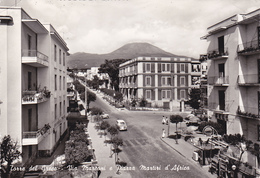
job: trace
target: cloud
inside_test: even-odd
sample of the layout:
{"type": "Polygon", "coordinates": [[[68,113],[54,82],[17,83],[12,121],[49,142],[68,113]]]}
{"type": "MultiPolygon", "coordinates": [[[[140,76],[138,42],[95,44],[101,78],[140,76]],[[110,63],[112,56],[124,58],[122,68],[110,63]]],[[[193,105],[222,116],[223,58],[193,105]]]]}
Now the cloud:
{"type": "Polygon", "coordinates": [[[44,1],[38,0],[23,0],[18,3],[34,18],[38,18],[41,22],[50,22],[66,41],[70,49],[70,53],[80,52],[95,53],[108,53],[115,50],[125,44],[132,42],[148,42],[169,52],[179,55],[184,55],[198,58],[200,54],[206,52],[208,42],[200,40],[200,37],[206,34],[208,27],[237,13],[247,13],[260,7],[260,1],[252,0],[228,0],[224,1],[214,0],[166,0],[162,1],[152,0],[115,0],[111,1],[107,0],[49,0],[44,1]]]}

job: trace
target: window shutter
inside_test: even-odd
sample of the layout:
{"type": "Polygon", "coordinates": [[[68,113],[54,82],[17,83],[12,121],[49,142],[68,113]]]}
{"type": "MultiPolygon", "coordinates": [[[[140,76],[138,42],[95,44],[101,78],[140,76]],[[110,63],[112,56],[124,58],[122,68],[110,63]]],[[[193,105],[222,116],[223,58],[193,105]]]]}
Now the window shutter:
{"type": "Polygon", "coordinates": [[[178,63],[177,66],[177,73],[180,73],[180,63],[178,63]]]}
{"type": "Polygon", "coordinates": [[[171,66],[171,73],[174,73],[174,63],[172,63],[171,66]]]}
{"type": "Polygon", "coordinates": [[[188,63],[185,63],[185,73],[188,73],[188,63]]]}
{"type": "Polygon", "coordinates": [[[177,76],[177,85],[179,88],[180,84],[180,76],[177,76]]]}
{"type": "Polygon", "coordinates": [[[158,73],[161,73],[161,63],[158,63],[158,73]]]}
{"type": "Polygon", "coordinates": [[[147,76],[143,75],[143,86],[146,86],[146,77],[147,76]]]}
{"type": "Polygon", "coordinates": [[[171,89],[171,91],[172,97],[171,95],[172,100],[175,100],[174,93],[174,89],[171,89]]]}
{"type": "Polygon", "coordinates": [[[154,73],[155,73],[155,64],[153,62],[151,65],[151,72],[154,73]]]}
{"type": "Polygon", "coordinates": [[[186,82],[185,81],[185,86],[188,86],[188,76],[185,76],[186,82]]]}
{"type": "Polygon", "coordinates": [[[161,77],[162,76],[158,75],[158,86],[162,86],[161,81],[161,77]]]}
{"type": "Polygon", "coordinates": [[[151,86],[155,86],[155,75],[152,75],[151,78],[152,82],[151,80],[151,86]]]}
{"type": "Polygon", "coordinates": [[[180,89],[177,89],[177,99],[180,100],[180,89]]]}
{"type": "Polygon", "coordinates": [[[161,90],[159,88],[158,93],[158,100],[161,100],[161,90]]]}
{"type": "Polygon", "coordinates": [[[152,100],[155,100],[155,91],[153,89],[151,92],[152,98],[151,96],[152,100]]]}
{"type": "Polygon", "coordinates": [[[143,62],[143,73],[145,73],[145,67],[146,63],[143,62]]]}

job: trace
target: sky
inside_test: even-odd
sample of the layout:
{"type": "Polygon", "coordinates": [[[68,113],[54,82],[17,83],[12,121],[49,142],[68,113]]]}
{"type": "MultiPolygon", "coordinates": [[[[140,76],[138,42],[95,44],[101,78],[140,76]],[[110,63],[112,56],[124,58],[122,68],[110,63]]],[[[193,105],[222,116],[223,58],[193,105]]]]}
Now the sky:
{"type": "Polygon", "coordinates": [[[51,23],[67,43],[70,53],[83,52],[89,53],[104,54],[109,53],[128,43],[139,42],[146,42],[158,47],[168,52],[178,55],[183,55],[195,58],[199,58],[200,54],[206,53],[208,42],[199,38],[207,34],[208,27],[233,15],[247,13],[260,8],[260,0],[0,0],[0,5],[8,5],[22,7],[32,18],[36,18],[42,23],[51,23]]]}

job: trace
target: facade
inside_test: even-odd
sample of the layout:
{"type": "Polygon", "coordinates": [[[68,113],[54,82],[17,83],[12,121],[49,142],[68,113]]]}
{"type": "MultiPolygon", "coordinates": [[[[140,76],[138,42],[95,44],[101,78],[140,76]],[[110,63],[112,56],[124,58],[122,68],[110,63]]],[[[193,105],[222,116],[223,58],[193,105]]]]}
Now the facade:
{"type": "Polygon", "coordinates": [[[36,19],[31,18],[22,8],[14,7],[0,7],[0,26],[1,38],[0,42],[2,50],[0,64],[1,68],[0,77],[1,85],[0,100],[2,101],[0,119],[0,138],[6,135],[10,135],[18,144],[23,155],[21,160],[23,165],[29,164],[38,156],[50,156],[55,149],[60,139],[67,129],[67,123],[66,119],[67,113],[67,98],[66,75],[67,74],[66,57],[68,54],[68,48],[65,42],[50,24],[42,24],[36,19]]]}
{"type": "Polygon", "coordinates": [[[191,60],[191,88],[199,88],[200,86],[201,74],[202,76],[201,62],[198,60],[191,60]]]}
{"type": "Polygon", "coordinates": [[[260,30],[259,23],[260,9],[246,14],[237,14],[214,25],[208,28],[208,34],[202,38],[209,40],[209,43],[207,56],[208,66],[208,103],[210,110],[211,108],[212,120],[221,123],[227,134],[232,134],[239,133],[255,143],[260,142],[260,122],[259,118],[260,104],[260,91],[259,87],[260,79],[260,60],[259,56],[260,52],[259,48],[260,44],[260,30]]]}
{"type": "Polygon", "coordinates": [[[127,100],[143,98],[144,97],[148,102],[148,106],[157,107],[162,107],[167,109],[180,106],[180,101],[188,99],[188,91],[191,85],[191,58],[181,58],[159,57],[138,57],[128,61],[124,63],[119,66],[119,84],[120,92],[124,95],[127,100]]]}

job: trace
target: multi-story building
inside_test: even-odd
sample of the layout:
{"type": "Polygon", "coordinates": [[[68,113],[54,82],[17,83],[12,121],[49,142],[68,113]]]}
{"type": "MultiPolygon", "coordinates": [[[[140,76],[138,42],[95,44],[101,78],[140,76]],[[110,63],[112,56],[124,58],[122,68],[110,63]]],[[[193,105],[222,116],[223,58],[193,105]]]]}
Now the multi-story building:
{"type": "Polygon", "coordinates": [[[180,100],[186,100],[188,97],[188,91],[191,85],[191,58],[181,58],[159,57],[138,57],[128,61],[124,63],[119,66],[119,85],[120,91],[128,100],[142,98],[144,97],[148,102],[148,106],[156,107],[155,106],[167,108],[180,107],[180,100]]]}
{"type": "Polygon", "coordinates": [[[67,95],[66,76],[67,72],[66,61],[66,57],[68,54],[68,48],[65,42],[51,24],[42,24],[36,19],[31,18],[22,8],[14,7],[0,7],[0,28],[1,36],[0,45],[2,49],[0,54],[1,58],[0,63],[1,68],[0,75],[1,86],[0,99],[2,101],[0,119],[0,134],[1,138],[6,135],[10,135],[18,144],[22,153],[22,165],[30,164],[37,156],[50,156],[59,142],[58,142],[67,129],[67,123],[66,119],[67,113],[67,95]]]}
{"type": "Polygon", "coordinates": [[[195,59],[191,60],[191,88],[199,88],[200,86],[200,81],[202,73],[201,68],[201,64],[199,60],[193,60],[195,59]]]}
{"type": "Polygon", "coordinates": [[[99,80],[101,80],[105,82],[99,87],[102,88],[106,88],[107,85],[108,87],[110,82],[109,75],[106,73],[99,73],[99,68],[101,67],[91,67],[91,68],[87,70],[86,75],[85,75],[87,80],[93,80],[95,75],[96,76],[97,76],[99,80]]]}
{"type": "Polygon", "coordinates": [[[212,119],[223,125],[227,134],[232,134],[239,133],[255,143],[260,142],[260,122],[259,118],[260,110],[260,92],[259,88],[260,78],[260,61],[259,57],[260,51],[260,30],[259,23],[260,9],[246,14],[238,14],[228,18],[208,28],[208,34],[202,38],[209,40],[208,52],[207,56],[208,60],[208,102],[209,106],[212,111],[212,119]]]}

